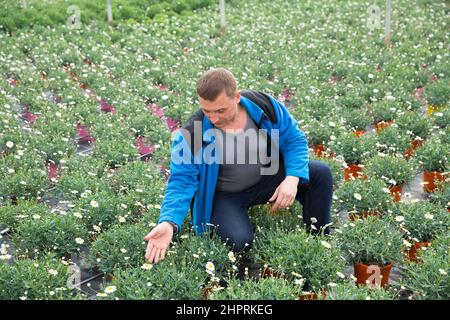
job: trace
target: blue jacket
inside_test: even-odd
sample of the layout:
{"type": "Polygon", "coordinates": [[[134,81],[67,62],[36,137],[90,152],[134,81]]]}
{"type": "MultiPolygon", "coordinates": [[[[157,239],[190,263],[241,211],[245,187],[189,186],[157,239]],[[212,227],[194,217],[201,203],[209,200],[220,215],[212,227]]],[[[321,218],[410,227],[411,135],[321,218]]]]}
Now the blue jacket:
{"type": "MultiPolygon", "coordinates": [[[[196,154],[183,134],[177,131],[172,143],[171,173],[165,193],[158,222],[169,221],[177,224],[179,233],[189,210],[192,209],[192,221],[196,234],[201,234],[209,228],[215,190],[218,177],[220,164],[216,163],[208,164],[204,162],[195,164],[193,152],[197,156],[215,139],[214,135],[204,136],[205,131],[214,128],[214,126],[200,109],[197,113],[197,119],[201,119],[202,145],[196,154]],[[186,163],[173,162],[176,153],[179,158],[180,149],[187,150],[182,148],[188,148],[193,151],[183,155],[191,159],[186,163]]],[[[249,116],[253,119],[260,129],[266,129],[269,134],[271,129],[279,129],[279,149],[285,165],[285,175],[296,176],[300,178],[300,184],[309,182],[308,157],[308,149],[306,136],[299,128],[296,121],[290,114],[284,105],[269,95],[250,90],[241,91],[240,104],[246,108],[249,116]]]]}

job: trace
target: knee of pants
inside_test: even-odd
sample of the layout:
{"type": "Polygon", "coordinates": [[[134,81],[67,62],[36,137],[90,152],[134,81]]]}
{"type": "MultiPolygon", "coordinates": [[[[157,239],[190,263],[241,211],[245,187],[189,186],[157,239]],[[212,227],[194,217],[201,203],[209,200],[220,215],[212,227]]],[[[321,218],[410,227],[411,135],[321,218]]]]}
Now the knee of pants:
{"type": "Polygon", "coordinates": [[[236,237],[230,238],[227,239],[227,244],[234,253],[238,253],[249,250],[252,246],[253,242],[253,234],[249,235],[241,235],[236,237]]]}
{"type": "Polygon", "coordinates": [[[314,176],[312,178],[317,182],[324,184],[331,187],[333,186],[333,180],[332,173],[330,167],[326,164],[325,163],[316,161],[316,164],[312,170],[314,172],[312,176],[314,176]]]}

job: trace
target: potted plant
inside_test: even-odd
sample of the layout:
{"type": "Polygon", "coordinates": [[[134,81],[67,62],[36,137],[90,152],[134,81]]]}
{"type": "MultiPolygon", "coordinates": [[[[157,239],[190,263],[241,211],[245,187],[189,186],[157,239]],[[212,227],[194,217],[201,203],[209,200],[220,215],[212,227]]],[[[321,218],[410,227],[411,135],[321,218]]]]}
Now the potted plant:
{"type": "Polygon", "coordinates": [[[331,287],[327,292],[326,297],[319,299],[328,300],[394,300],[398,297],[391,291],[379,287],[363,286],[359,286],[352,282],[343,282],[331,287]]]}
{"type": "Polygon", "coordinates": [[[385,184],[383,180],[375,178],[373,178],[366,180],[359,179],[352,181],[346,181],[336,192],[336,198],[338,209],[347,211],[351,220],[354,220],[358,218],[364,218],[368,216],[377,216],[384,215],[392,199],[390,195],[389,190],[385,190],[385,184]]]}
{"type": "Polygon", "coordinates": [[[177,251],[173,258],[175,264],[180,264],[184,261],[190,265],[199,269],[204,270],[205,266],[210,263],[214,266],[213,272],[209,274],[221,278],[227,277],[228,273],[235,269],[241,260],[241,255],[231,252],[229,246],[225,244],[215,232],[211,234],[205,233],[200,235],[196,235],[192,228],[177,238],[173,245],[172,249],[177,251]]]}
{"type": "Polygon", "coordinates": [[[411,137],[397,128],[395,124],[384,129],[376,135],[377,144],[377,148],[379,152],[394,155],[404,155],[410,147],[411,143],[411,137]]]}
{"type": "Polygon", "coordinates": [[[448,174],[449,166],[449,161],[448,156],[450,153],[450,148],[448,144],[443,143],[438,139],[429,140],[429,141],[416,150],[416,158],[418,162],[424,170],[423,176],[424,184],[424,191],[428,193],[433,191],[436,187],[435,182],[445,180],[445,178],[448,174]]]}
{"type": "Polygon", "coordinates": [[[378,101],[372,104],[372,113],[375,127],[377,132],[381,131],[392,124],[393,124],[399,110],[400,110],[400,106],[396,102],[388,101],[378,101]]]}
{"type": "Polygon", "coordinates": [[[447,232],[435,238],[430,248],[422,252],[420,256],[422,261],[420,264],[414,263],[409,263],[405,265],[405,276],[401,279],[401,284],[414,292],[412,298],[419,300],[450,300],[450,283],[448,280],[448,275],[450,272],[448,260],[448,249],[450,245],[450,238],[447,232]]]}
{"type": "Polygon", "coordinates": [[[3,230],[9,228],[11,232],[15,232],[16,228],[23,222],[32,219],[33,215],[43,216],[47,214],[49,209],[46,205],[38,203],[35,201],[19,200],[17,205],[4,205],[0,206],[0,230],[3,230]]]}
{"type": "Polygon", "coordinates": [[[437,112],[433,114],[433,122],[434,126],[441,129],[444,129],[449,126],[448,125],[450,122],[450,108],[447,108],[441,112],[437,112]]]}
{"type": "MultiPolygon", "coordinates": [[[[115,272],[115,276],[110,283],[104,283],[103,288],[103,292],[97,294],[97,299],[104,300],[114,300],[118,299],[131,300],[167,300],[171,299],[180,300],[201,300],[203,297],[202,288],[207,277],[205,270],[196,268],[186,263],[179,265],[175,264],[167,257],[164,261],[153,265],[144,263],[134,268],[129,268],[124,270],[118,269],[115,272]]],[[[143,255],[140,250],[139,254],[143,255]]]]}
{"type": "Polygon", "coordinates": [[[211,292],[209,295],[209,300],[296,300],[301,295],[302,289],[302,285],[288,281],[288,280],[270,277],[268,278],[262,278],[257,281],[250,279],[243,281],[236,279],[232,279],[228,282],[226,287],[211,292]]]}
{"type": "Polygon", "coordinates": [[[346,127],[350,128],[353,133],[358,137],[365,133],[367,127],[373,122],[370,116],[366,114],[366,109],[349,109],[343,110],[342,116],[345,121],[346,127]]]}
{"type": "Polygon", "coordinates": [[[436,188],[433,192],[429,194],[430,200],[431,202],[441,206],[442,208],[446,208],[450,213],[450,180],[446,180],[439,183],[438,184],[438,188],[436,188]]]}
{"type": "Polygon", "coordinates": [[[362,285],[369,284],[373,286],[385,287],[388,282],[391,268],[393,264],[402,260],[403,241],[400,232],[387,221],[371,217],[365,219],[361,219],[349,224],[344,225],[338,238],[342,252],[346,255],[347,259],[354,264],[354,270],[357,284],[362,285]]]}
{"type": "Polygon", "coordinates": [[[427,86],[426,86],[424,94],[428,105],[427,110],[427,114],[429,115],[435,112],[440,110],[440,108],[448,103],[450,99],[450,92],[447,81],[444,79],[433,82],[427,86]]]}
{"type": "Polygon", "coordinates": [[[338,136],[335,140],[330,141],[329,149],[338,156],[342,156],[347,165],[347,166],[344,170],[344,179],[347,180],[362,177],[362,167],[361,165],[365,159],[369,158],[375,154],[376,150],[375,146],[376,142],[375,137],[371,135],[364,135],[358,138],[353,134],[344,132],[338,136]]]}
{"type": "Polygon", "coordinates": [[[403,114],[397,118],[396,122],[399,128],[413,137],[410,147],[406,150],[405,155],[408,157],[412,156],[418,147],[423,144],[423,142],[427,137],[429,133],[429,124],[427,119],[418,116],[416,112],[409,111],[403,114]]]}
{"type": "Polygon", "coordinates": [[[403,188],[403,184],[411,182],[414,177],[415,170],[409,162],[401,157],[397,157],[386,155],[383,156],[379,155],[367,160],[363,172],[369,177],[373,177],[384,180],[396,202],[400,201],[403,188]]]}
{"type": "Polygon", "coordinates": [[[322,122],[315,119],[311,119],[304,127],[304,132],[308,139],[309,144],[313,146],[313,150],[316,155],[320,157],[325,150],[328,143],[333,132],[333,127],[329,126],[331,125],[323,124],[322,122]]]}
{"type": "Polygon", "coordinates": [[[266,230],[266,237],[256,239],[255,254],[258,260],[271,267],[276,271],[293,279],[299,281],[304,281],[304,286],[305,294],[318,294],[328,287],[328,283],[337,283],[341,280],[338,274],[345,268],[345,262],[341,255],[341,253],[331,238],[324,236],[319,236],[315,237],[310,235],[303,229],[299,229],[289,232],[281,230],[266,230]]]}
{"type": "Polygon", "coordinates": [[[87,240],[88,236],[88,232],[86,228],[78,222],[77,218],[71,215],[58,213],[47,213],[44,215],[34,214],[31,219],[24,221],[18,225],[15,232],[12,237],[17,249],[18,253],[31,257],[40,256],[48,252],[52,252],[61,257],[70,255],[80,249],[87,240]]]}
{"type": "Polygon", "coordinates": [[[38,259],[27,259],[20,257],[16,258],[13,265],[5,261],[0,260],[0,300],[73,300],[88,299],[85,294],[77,290],[74,291],[67,287],[68,280],[74,273],[68,263],[59,259],[53,254],[47,254],[38,259]]]}
{"type": "Polygon", "coordinates": [[[406,204],[400,204],[393,209],[393,217],[397,223],[401,226],[407,239],[413,242],[411,243],[408,252],[408,256],[411,261],[418,261],[416,255],[417,251],[421,248],[428,247],[433,239],[440,234],[447,233],[450,227],[450,219],[446,210],[440,206],[429,202],[430,201],[420,201],[406,204]]]}
{"type": "Polygon", "coordinates": [[[92,245],[89,253],[85,259],[90,265],[95,266],[108,277],[117,276],[116,272],[130,268],[139,267],[145,263],[145,251],[147,243],[143,239],[148,230],[143,224],[132,224],[123,226],[117,225],[99,235],[92,245]]]}

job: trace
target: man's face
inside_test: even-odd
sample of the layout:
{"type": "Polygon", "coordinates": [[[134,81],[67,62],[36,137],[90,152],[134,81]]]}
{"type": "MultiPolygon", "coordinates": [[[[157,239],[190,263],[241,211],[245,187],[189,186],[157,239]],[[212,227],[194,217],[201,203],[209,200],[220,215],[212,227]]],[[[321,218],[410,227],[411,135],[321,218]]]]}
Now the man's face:
{"type": "Polygon", "coordinates": [[[226,95],[225,91],[224,91],[213,101],[206,100],[200,97],[199,98],[200,107],[204,113],[207,118],[218,128],[222,128],[226,126],[232,122],[235,118],[238,112],[238,104],[240,101],[240,91],[237,91],[235,96],[231,98],[226,95]]]}

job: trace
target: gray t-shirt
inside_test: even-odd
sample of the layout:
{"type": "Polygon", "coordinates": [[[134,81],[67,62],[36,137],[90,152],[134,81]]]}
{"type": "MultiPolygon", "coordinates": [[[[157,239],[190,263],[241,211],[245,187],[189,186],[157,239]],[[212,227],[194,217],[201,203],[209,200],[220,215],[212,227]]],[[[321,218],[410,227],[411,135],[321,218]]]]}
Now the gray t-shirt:
{"type": "Polygon", "coordinates": [[[256,184],[261,178],[261,168],[270,161],[267,155],[267,137],[259,131],[254,121],[248,116],[248,120],[244,131],[236,133],[225,132],[215,127],[216,147],[220,154],[219,160],[220,164],[219,174],[216,189],[217,191],[228,192],[240,192],[256,184]]]}

